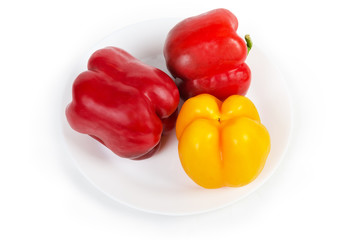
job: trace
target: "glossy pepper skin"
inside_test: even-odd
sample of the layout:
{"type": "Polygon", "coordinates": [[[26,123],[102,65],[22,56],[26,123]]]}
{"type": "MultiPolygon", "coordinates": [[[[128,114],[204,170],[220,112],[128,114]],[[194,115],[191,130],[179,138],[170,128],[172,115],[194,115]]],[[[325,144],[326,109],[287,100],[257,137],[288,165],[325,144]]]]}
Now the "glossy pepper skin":
{"type": "Polygon", "coordinates": [[[204,93],[210,94],[221,100],[235,94],[245,95],[250,85],[251,77],[251,72],[245,61],[247,56],[248,48],[244,40],[238,36],[236,32],[238,25],[237,18],[229,11],[225,9],[216,9],[203,14],[185,19],[176,25],[168,34],[164,48],[164,54],[168,70],[176,78],[181,97],[185,99],[204,93]]]}
{"type": "Polygon", "coordinates": [[[207,94],[201,94],[186,101],[180,111],[176,124],[176,134],[179,141],[178,150],[180,159],[183,167],[188,176],[196,183],[205,188],[218,188],[226,186],[233,187],[240,187],[250,183],[259,175],[263,168],[270,150],[270,137],[266,128],[261,124],[258,112],[254,105],[248,98],[238,95],[231,96],[223,102],[212,96],[207,94]]]}
{"type": "Polygon", "coordinates": [[[66,107],[66,117],[71,127],[78,132],[90,135],[102,143],[112,151],[121,157],[135,159],[149,158],[157,149],[164,129],[169,130],[172,126],[176,118],[179,95],[178,89],[172,79],[159,69],[146,65],[123,50],[115,47],[108,47],[94,52],[88,62],[88,70],[81,73],[74,81],[72,92],[72,102],[66,107]]]}

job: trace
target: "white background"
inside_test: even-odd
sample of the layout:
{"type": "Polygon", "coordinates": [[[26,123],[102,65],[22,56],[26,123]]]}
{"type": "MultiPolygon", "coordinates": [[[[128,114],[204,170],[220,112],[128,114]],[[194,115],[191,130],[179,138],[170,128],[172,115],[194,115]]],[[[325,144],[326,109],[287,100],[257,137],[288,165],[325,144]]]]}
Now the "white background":
{"type": "Polygon", "coordinates": [[[0,6],[0,109],[1,113],[0,124],[1,163],[0,168],[0,239],[240,239],[360,239],[360,159],[359,154],[360,144],[359,75],[360,35],[359,28],[360,16],[357,1],[324,1],[306,0],[295,2],[281,0],[265,1],[187,1],[119,1],[35,1],[1,1],[0,6]],[[219,7],[230,9],[238,18],[241,31],[250,33],[256,44],[273,60],[286,79],[293,98],[294,114],[294,130],[289,149],[281,165],[269,181],[257,191],[246,198],[228,207],[209,213],[191,216],[173,217],[150,214],[128,208],[117,203],[103,195],[84,179],[69,157],[60,141],[60,127],[55,118],[63,111],[59,108],[64,84],[78,73],[72,72],[73,67],[86,51],[106,36],[124,26],[148,19],[168,17],[188,17],[219,7]]]}

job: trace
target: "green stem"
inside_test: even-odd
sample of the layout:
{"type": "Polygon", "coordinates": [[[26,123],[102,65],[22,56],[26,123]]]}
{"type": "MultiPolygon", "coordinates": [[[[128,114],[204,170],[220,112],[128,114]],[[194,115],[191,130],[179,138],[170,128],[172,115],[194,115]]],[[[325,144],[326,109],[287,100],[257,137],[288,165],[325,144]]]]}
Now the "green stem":
{"type": "Polygon", "coordinates": [[[247,34],[245,35],[245,39],[247,46],[247,53],[248,55],[250,50],[251,50],[253,43],[251,39],[249,34],[247,34]]]}

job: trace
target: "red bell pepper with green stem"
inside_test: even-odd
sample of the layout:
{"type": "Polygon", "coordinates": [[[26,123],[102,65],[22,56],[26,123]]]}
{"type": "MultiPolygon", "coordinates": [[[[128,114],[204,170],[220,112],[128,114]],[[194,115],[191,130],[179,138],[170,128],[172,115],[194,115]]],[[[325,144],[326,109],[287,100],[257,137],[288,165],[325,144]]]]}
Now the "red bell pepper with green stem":
{"type": "Polygon", "coordinates": [[[80,74],[73,83],[72,100],[66,110],[67,119],[71,127],[78,132],[90,135],[103,144],[116,154],[122,157],[134,159],[143,159],[151,156],[157,149],[164,129],[169,130],[176,120],[177,108],[179,101],[179,92],[174,82],[169,76],[159,69],[146,65],[123,50],[115,47],[108,47],[97,51],[90,57],[88,64],[88,70],[80,74]]]}
{"type": "Polygon", "coordinates": [[[168,34],[164,48],[164,54],[166,61],[167,67],[172,75],[178,80],[177,84],[182,98],[186,99],[202,93],[208,93],[222,100],[232,95],[236,94],[245,95],[249,87],[251,78],[251,72],[245,61],[252,44],[249,35],[245,37],[246,43],[237,33],[238,21],[234,14],[225,9],[216,9],[206,13],[186,19],[177,24],[168,34]]]}

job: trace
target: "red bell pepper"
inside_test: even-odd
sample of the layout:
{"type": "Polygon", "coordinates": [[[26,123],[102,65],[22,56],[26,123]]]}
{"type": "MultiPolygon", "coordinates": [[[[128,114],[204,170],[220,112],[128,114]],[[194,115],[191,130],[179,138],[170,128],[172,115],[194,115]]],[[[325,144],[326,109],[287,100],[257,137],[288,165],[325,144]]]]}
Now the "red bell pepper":
{"type": "Polygon", "coordinates": [[[164,54],[169,72],[176,78],[181,97],[186,99],[202,93],[208,93],[222,100],[232,95],[236,94],[245,95],[249,87],[251,78],[251,72],[245,61],[252,44],[247,34],[246,39],[247,43],[237,35],[236,31],[238,26],[237,18],[229,11],[225,9],[216,9],[194,17],[188,18],[180,22],[169,32],[165,43],[164,54]]]}
{"type": "Polygon", "coordinates": [[[73,98],[66,110],[67,119],[71,127],[78,132],[90,135],[102,143],[116,154],[122,157],[134,159],[139,159],[150,157],[157,149],[164,129],[169,130],[175,123],[179,98],[179,92],[174,82],[169,76],[159,69],[146,65],[123,50],[115,47],[109,47],[96,51],[88,60],[88,70],[80,74],[74,81],[72,93],[73,98]]]}

